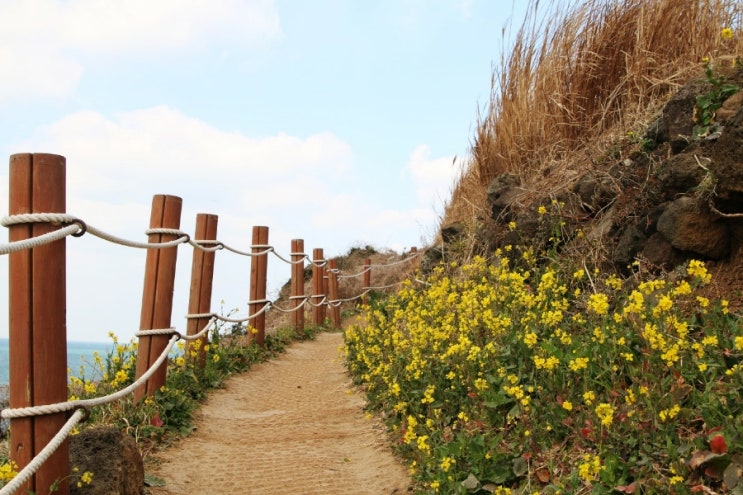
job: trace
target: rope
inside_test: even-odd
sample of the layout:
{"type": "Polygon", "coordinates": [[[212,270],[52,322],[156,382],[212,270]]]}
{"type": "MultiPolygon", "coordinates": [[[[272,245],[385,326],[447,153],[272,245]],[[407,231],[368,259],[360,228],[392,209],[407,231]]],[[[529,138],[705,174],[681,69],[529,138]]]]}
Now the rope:
{"type": "Polygon", "coordinates": [[[80,231],[80,227],[76,224],[65,227],[55,231],[40,235],[36,237],[4,244],[0,244],[0,255],[4,255],[38,247],[42,245],[51,243],[64,238],[70,235],[74,235],[80,231]]]}
{"type": "Polygon", "coordinates": [[[307,255],[303,253],[290,253],[290,256],[302,256],[302,258],[294,261],[287,259],[282,256],[277,252],[273,249],[273,254],[278,258],[284,262],[293,265],[303,263],[309,259],[307,255]]]}
{"type": "Polygon", "coordinates": [[[65,440],[73,428],[77,426],[85,416],[86,412],[82,409],[78,409],[73,414],[50,442],[41,450],[37,456],[0,490],[0,495],[9,495],[14,493],[33,476],[36,471],[40,468],[65,440]]]}
{"type": "Polygon", "coordinates": [[[155,234],[158,233],[171,233],[172,235],[179,235],[179,238],[168,242],[154,243],[145,243],[128,240],[103,231],[88,224],[88,232],[97,237],[110,242],[128,247],[144,249],[157,248],[164,248],[176,246],[190,241],[190,236],[184,232],[173,229],[148,229],[145,233],[155,234]],[[166,230],[169,232],[159,232],[162,230],[166,230]],[[172,234],[173,232],[178,232],[179,234],[172,234]]]}
{"type": "Polygon", "coordinates": [[[360,272],[355,274],[349,275],[339,275],[338,279],[340,280],[350,278],[355,278],[360,276],[363,275],[371,270],[371,266],[367,264],[367,267],[360,272]]]}
{"type": "Polygon", "coordinates": [[[299,305],[289,309],[283,308],[273,304],[272,308],[277,310],[283,313],[292,313],[297,311],[303,308],[305,304],[307,304],[309,300],[307,297],[301,296],[293,296],[293,299],[297,300],[301,297],[303,300],[299,305]]]}

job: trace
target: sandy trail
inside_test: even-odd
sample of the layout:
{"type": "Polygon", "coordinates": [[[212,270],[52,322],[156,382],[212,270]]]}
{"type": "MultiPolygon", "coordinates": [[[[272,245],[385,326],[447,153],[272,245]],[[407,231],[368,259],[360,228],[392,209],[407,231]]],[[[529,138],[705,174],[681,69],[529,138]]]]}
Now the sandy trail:
{"type": "Polygon", "coordinates": [[[345,370],[339,352],[343,336],[338,333],[322,333],[313,341],[294,344],[278,358],[255,366],[246,373],[229,378],[225,388],[212,393],[200,410],[195,432],[175,446],[158,454],[161,464],[148,472],[165,480],[166,486],[149,488],[152,495],[201,494],[338,494],[377,495],[406,493],[411,482],[404,466],[391,452],[382,426],[375,420],[366,418],[363,411],[364,399],[361,393],[355,391],[345,370]]]}

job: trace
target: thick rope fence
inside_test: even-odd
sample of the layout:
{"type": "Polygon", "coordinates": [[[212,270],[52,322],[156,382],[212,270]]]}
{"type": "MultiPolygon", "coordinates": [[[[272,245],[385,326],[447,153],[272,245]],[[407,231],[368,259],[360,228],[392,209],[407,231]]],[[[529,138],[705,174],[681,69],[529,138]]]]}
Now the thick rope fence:
{"type": "MultiPolygon", "coordinates": [[[[179,340],[206,342],[210,330],[219,330],[218,322],[250,325],[249,339],[261,347],[265,342],[265,315],[270,309],[291,315],[293,329],[303,332],[306,309],[311,311],[313,324],[321,326],[328,320],[333,327],[340,328],[340,305],[359,300],[365,301],[369,292],[391,288],[400,283],[371,286],[371,270],[415,262],[418,254],[414,248],[408,256],[393,263],[372,265],[368,257],[361,272],[347,275],[337,268],[337,260],[325,260],[322,249],[313,249],[312,257],[304,252],[304,240],[293,239],[289,257],[282,256],[268,242],[268,227],[254,227],[250,250],[238,249],[216,239],[217,215],[198,214],[194,237],[180,229],[181,198],[159,194],[153,198],[152,213],[145,243],[118,237],[64,212],[66,158],[57,155],[41,154],[17,154],[10,157],[10,214],[0,219],[0,225],[9,228],[9,243],[0,245],[0,255],[9,255],[10,368],[9,407],[0,413],[1,418],[10,420],[10,458],[20,469],[18,475],[0,490],[0,495],[8,495],[22,490],[43,493],[54,485],[61,495],[69,493],[69,455],[66,439],[70,432],[89,415],[90,408],[116,401],[133,394],[136,401],[152,395],[165,384],[168,356],[179,340]],[[147,250],[143,296],[135,379],[133,383],[107,396],[81,400],[67,400],[65,239],[87,234],[121,246],[147,250]],[[247,317],[233,317],[217,314],[210,309],[215,252],[222,250],[250,258],[250,294],[247,317]],[[170,323],[177,251],[180,244],[193,247],[191,282],[186,333],[178,332],[170,323]],[[290,307],[282,307],[266,298],[267,262],[269,254],[291,266],[291,293],[287,299],[290,307]],[[363,277],[362,292],[352,297],[339,298],[339,280],[363,277]],[[305,270],[309,266],[312,270],[312,293],[305,294],[305,270]]],[[[200,345],[198,363],[204,364],[206,346],[200,345]]]]}

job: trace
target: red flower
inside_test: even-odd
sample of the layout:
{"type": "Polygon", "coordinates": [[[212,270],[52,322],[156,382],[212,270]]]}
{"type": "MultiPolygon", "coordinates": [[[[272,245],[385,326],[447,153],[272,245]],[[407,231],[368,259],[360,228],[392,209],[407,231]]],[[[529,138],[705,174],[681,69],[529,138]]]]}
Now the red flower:
{"type": "Polygon", "coordinates": [[[722,454],[726,453],[727,449],[726,443],[725,439],[723,435],[717,435],[711,439],[709,443],[710,445],[710,449],[713,453],[718,454],[722,454]]]}

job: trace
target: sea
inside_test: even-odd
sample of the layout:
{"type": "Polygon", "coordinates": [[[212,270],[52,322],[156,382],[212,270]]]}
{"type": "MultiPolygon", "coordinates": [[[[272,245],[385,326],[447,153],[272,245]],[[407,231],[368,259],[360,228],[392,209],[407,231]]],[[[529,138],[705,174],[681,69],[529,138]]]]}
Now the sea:
{"type": "MultiPolygon", "coordinates": [[[[99,353],[101,357],[105,357],[107,353],[113,349],[113,342],[82,342],[68,341],[67,346],[67,364],[68,368],[73,375],[79,377],[81,366],[87,378],[101,378],[93,366],[95,353],[99,353]]],[[[0,338],[0,386],[9,384],[9,342],[7,338],[4,339],[0,338]]]]}

